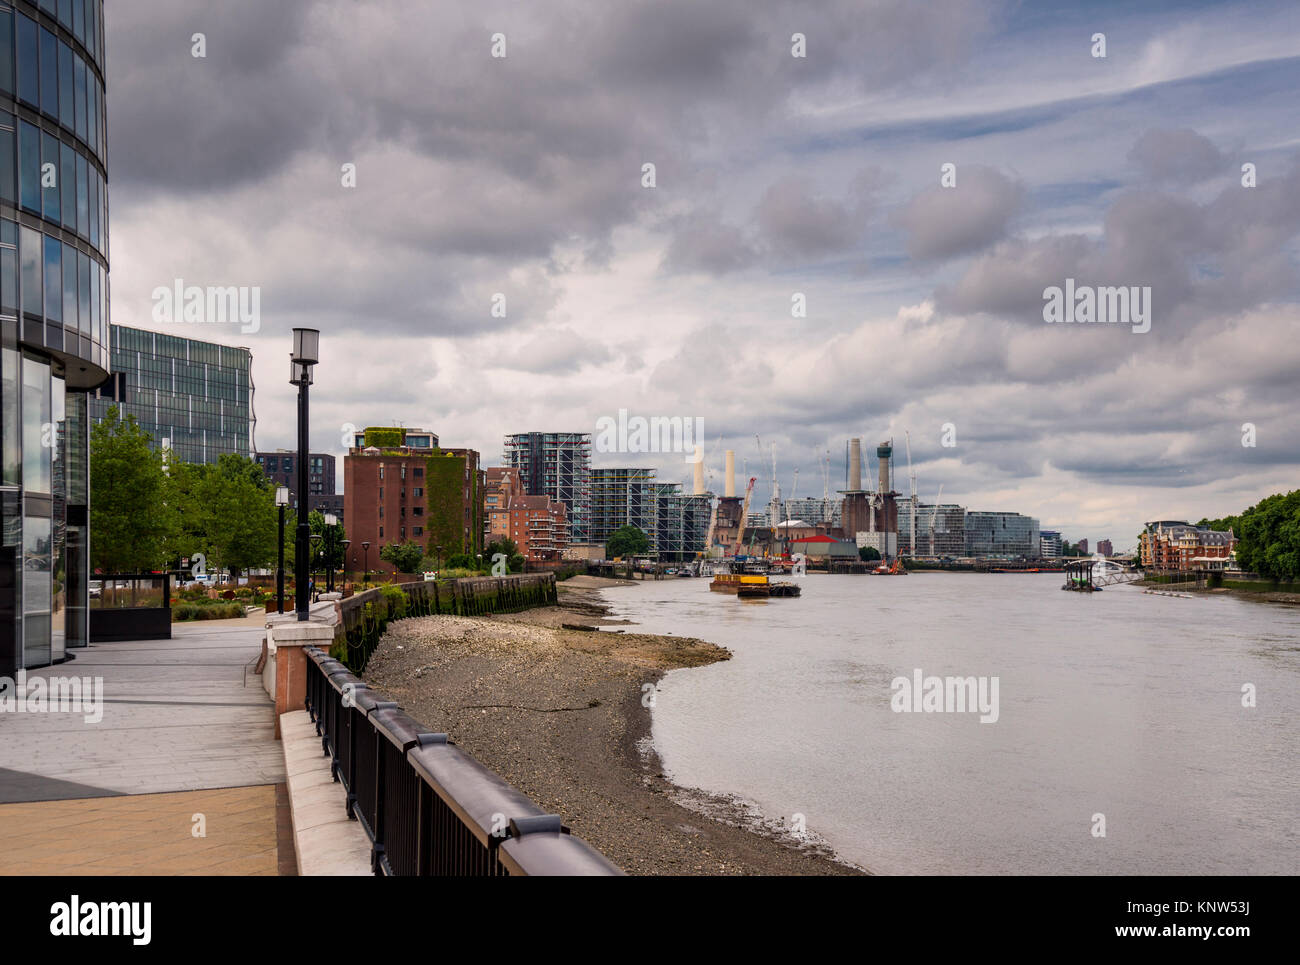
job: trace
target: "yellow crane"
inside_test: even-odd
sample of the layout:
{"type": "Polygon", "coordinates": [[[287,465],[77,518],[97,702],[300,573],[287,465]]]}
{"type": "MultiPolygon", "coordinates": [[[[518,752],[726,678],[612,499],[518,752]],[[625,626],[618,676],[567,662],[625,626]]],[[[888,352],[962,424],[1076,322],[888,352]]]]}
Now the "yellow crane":
{"type": "Polygon", "coordinates": [[[743,540],[743,535],[746,524],[753,489],[757,477],[750,477],[747,487],[738,523],[737,532],[732,551],[732,557],[739,555],[743,540]]]}

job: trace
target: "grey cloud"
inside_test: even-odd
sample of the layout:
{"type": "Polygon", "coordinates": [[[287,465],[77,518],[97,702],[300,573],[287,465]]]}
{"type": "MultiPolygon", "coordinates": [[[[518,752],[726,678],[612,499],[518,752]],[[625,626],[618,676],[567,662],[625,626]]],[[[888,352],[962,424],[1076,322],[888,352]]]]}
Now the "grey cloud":
{"type": "Polygon", "coordinates": [[[1129,152],[1128,159],[1138,165],[1145,175],[1153,180],[1187,183],[1199,181],[1222,172],[1225,166],[1225,157],[1209,139],[1189,128],[1174,129],[1152,129],[1143,134],[1129,152]]]}
{"type": "Polygon", "coordinates": [[[960,165],[954,187],[943,187],[937,184],[921,192],[894,215],[893,222],[905,232],[907,252],[915,259],[944,259],[978,250],[1002,238],[1011,219],[1021,207],[1024,195],[1022,186],[996,170],[978,165],[960,165]]]}

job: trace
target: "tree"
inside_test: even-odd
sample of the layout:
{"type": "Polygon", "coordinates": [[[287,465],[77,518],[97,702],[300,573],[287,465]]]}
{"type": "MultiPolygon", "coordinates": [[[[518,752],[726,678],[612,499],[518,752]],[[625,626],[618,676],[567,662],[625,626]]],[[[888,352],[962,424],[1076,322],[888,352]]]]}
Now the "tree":
{"type": "Polygon", "coordinates": [[[139,426],[133,415],[121,420],[118,407],[112,406],[102,421],[92,426],[90,442],[90,482],[92,495],[89,515],[92,567],[107,573],[147,572],[163,565],[169,513],[164,501],[165,480],[161,453],[150,448],[151,436],[139,426]]]}
{"type": "Polygon", "coordinates": [[[504,537],[489,544],[484,553],[484,558],[485,564],[490,564],[495,554],[502,553],[509,559],[519,554],[519,550],[517,544],[508,537],[504,537]]]}
{"type": "Polygon", "coordinates": [[[875,547],[869,546],[862,546],[857,550],[861,561],[868,562],[879,560],[882,558],[880,553],[875,547]]]}
{"type": "Polygon", "coordinates": [[[418,543],[409,541],[402,543],[391,543],[383,547],[380,552],[380,559],[391,564],[400,572],[410,574],[417,573],[424,555],[424,548],[418,543]]]}
{"type": "Polygon", "coordinates": [[[644,555],[650,551],[650,541],[644,532],[634,525],[625,525],[614,532],[607,543],[606,552],[607,558],[612,559],[631,556],[644,555]]]}
{"type": "MultiPolygon", "coordinates": [[[[272,565],[276,558],[278,546],[278,516],[274,501],[274,492],[269,486],[259,485],[234,463],[219,463],[202,474],[197,490],[202,503],[198,512],[209,553],[209,566],[227,568],[235,575],[244,570],[272,565]]],[[[230,459],[250,462],[247,458],[232,455],[230,459]]]]}
{"type": "Polygon", "coordinates": [[[314,542],[313,556],[312,563],[337,570],[344,568],[346,564],[346,554],[341,542],[346,538],[345,527],[341,522],[330,526],[326,525],[323,513],[313,510],[308,513],[308,527],[311,534],[321,535],[323,539],[314,542]]]}
{"type": "Polygon", "coordinates": [[[1237,559],[1242,568],[1272,578],[1289,581],[1300,579],[1300,489],[1286,494],[1276,494],[1263,499],[1258,505],[1248,508],[1239,518],[1239,530],[1233,529],[1240,541],[1236,548],[1237,559]]]}

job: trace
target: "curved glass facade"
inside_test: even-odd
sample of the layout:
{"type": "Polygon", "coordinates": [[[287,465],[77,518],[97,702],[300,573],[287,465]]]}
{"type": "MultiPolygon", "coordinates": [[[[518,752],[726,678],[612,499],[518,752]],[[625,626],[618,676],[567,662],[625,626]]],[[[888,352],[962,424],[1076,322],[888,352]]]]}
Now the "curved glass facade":
{"type": "Polygon", "coordinates": [[[87,643],[88,528],[87,392],[107,379],[109,363],[108,209],[102,0],[0,0],[0,455],[0,513],[0,674],[62,660],[67,648],[87,643]]]}

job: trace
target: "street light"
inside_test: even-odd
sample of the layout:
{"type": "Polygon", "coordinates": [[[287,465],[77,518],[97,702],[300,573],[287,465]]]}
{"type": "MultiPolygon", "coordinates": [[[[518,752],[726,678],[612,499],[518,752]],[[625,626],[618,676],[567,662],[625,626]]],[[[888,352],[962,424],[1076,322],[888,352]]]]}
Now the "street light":
{"type": "Polygon", "coordinates": [[[326,586],[327,592],[333,592],[333,554],[335,547],[335,527],[337,523],[336,515],[326,512],[323,516],[325,538],[322,553],[326,569],[326,586]]]}
{"type": "Polygon", "coordinates": [[[364,566],[365,566],[363,578],[363,584],[368,582],[368,552],[370,545],[370,541],[362,541],[362,545],[364,553],[364,566]]]}
{"type": "Polygon", "coordinates": [[[346,555],[352,540],[346,538],[341,541],[343,565],[342,569],[343,583],[343,588],[346,589],[346,568],[347,560],[346,555]]]}
{"type": "Polygon", "coordinates": [[[279,527],[277,582],[277,612],[283,613],[284,609],[284,536],[286,507],[289,501],[289,488],[281,486],[276,489],[275,502],[278,509],[279,527]]]}
{"type": "Polygon", "coordinates": [[[314,574],[316,570],[314,563],[317,561],[323,561],[323,553],[320,548],[323,535],[313,533],[309,535],[310,548],[310,558],[313,564],[311,567],[311,578],[314,583],[314,574]]]}
{"type": "Polygon", "coordinates": [[[309,557],[309,527],[306,514],[303,510],[309,490],[308,469],[309,405],[308,393],[312,380],[312,367],[319,362],[319,330],[295,327],[293,334],[290,383],[298,387],[298,484],[299,508],[295,540],[296,606],[298,621],[304,622],[309,619],[308,579],[309,557]]]}

